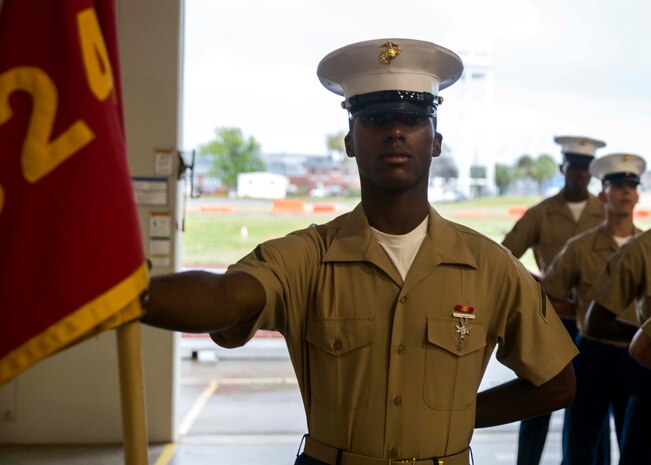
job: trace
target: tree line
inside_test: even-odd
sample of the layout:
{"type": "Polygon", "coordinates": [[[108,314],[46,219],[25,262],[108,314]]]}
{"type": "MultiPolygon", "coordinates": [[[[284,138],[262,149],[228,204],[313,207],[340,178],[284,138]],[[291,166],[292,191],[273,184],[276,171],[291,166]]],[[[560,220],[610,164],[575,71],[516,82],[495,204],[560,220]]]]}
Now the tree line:
{"type": "MultiPolygon", "coordinates": [[[[240,128],[232,127],[220,127],[215,130],[215,139],[198,146],[198,156],[211,162],[210,174],[219,178],[225,187],[235,187],[237,183],[237,175],[244,172],[263,171],[267,168],[262,157],[260,144],[251,136],[246,137],[240,128]]],[[[542,193],[546,181],[553,179],[558,171],[558,167],[554,159],[549,154],[542,154],[535,158],[526,154],[519,157],[513,166],[499,163],[495,165],[495,183],[499,195],[504,195],[515,181],[530,179],[537,182],[539,193],[542,193]]],[[[431,176],[438,176],[448,179],[458,177],[458,171],[449,147],[444,146],[442,155],[432,165],[431,176]]],[[[345,158],[345,150],[343,140],[345,134],[341,132],[326,135],[325,143],[328,154],[335,159],[341,160],[345,158]]]]}
{"type": "Polygon", "coordinates": [[[504,195],[508,189],[516,180],[523,179],[531,179],[537,183],[539,193],[542,194],[545,181],[553,179],[558,172],[558,166],[554,158],[547,154],[541,154],[535,159],[531,156],[526,154],[519,157],[514,166],[499,164],[495,164],[495,182],[499,195],[504,195]]]}

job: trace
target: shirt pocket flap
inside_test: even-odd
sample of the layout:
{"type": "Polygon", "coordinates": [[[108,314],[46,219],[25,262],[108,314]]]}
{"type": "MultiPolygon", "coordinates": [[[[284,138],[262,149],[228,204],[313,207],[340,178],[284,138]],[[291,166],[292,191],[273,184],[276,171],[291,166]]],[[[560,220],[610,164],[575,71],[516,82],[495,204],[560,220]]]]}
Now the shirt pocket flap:
{"type": "Polygon", "coordinates": [[[466,324],[467,332],[460,347],[459,342],[459,336],[458,329],[462,325],[457,321],[428,320],[427,329],[427,338],[428,342],[441,348],[457,356],[463,356],[480,349],[486,345],[486,336],[484,326],[471,320],[466,324]]]}
{"type": "Polygon", "coordinates": [[[317,320],[308,320],[307,327],[307,341],[322,350],[336,356],[344,354],[374,342],[374,327],[372,319],[319,319],[317,320]]]}

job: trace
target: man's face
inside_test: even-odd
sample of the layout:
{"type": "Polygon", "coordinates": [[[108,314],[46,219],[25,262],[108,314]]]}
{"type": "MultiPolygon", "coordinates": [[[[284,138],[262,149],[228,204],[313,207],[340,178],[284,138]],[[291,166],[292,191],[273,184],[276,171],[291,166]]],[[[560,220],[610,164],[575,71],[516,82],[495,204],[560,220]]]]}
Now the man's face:
{"type": "Polygon", "coordinates": [[[577,192],[587,190],[591,177],[588,166],[577,165],[568,163],[566,162],[562,167],[565,180],[565,189],[568,190],[577,192]]]}
{"type": "Polygon", "coordinates": [[[599,195],[600,200],[605,204],[610,213],[624,216],[631,215],[635,206],[639,200],[639,195],[636,184],[632,182],[622,181],[617,181],[613,182],[607,182],[599,195]]]}
{"type": "Polygon", "coordinates": [[[354,117],[351,129],[345,139],[347,155],[356,157],[362,185],[369,187],[373,186],[393,191],[406,190],[422,184],[427,184],[429,169],[432,157],[440,155],[441,135],[435,132],[435,120],[431,117],[397,113],[382,113],[371,115],[354,117]]]}

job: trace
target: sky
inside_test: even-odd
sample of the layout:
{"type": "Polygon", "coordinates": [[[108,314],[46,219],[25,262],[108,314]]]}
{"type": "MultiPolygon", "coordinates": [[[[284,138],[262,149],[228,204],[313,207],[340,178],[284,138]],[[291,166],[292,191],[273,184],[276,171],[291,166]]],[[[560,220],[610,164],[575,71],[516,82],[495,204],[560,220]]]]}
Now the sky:
{"type": "Polygon", "coordinates": [[[459,53],[468,65],[474,52],[485,51],[490,58],[488,91],[484,90],[482,105],[471,123],[460,123],[459,114],[476,112],[477,106],[465,107],[454,86],[441,92],[445,100],[439,111],[439,132],[450,135],[457,146],[472,139],[474,156],[509,164],[525,153],[536,156],[546,152],[560,160],[560,148],[552,139],[558,135],[580,135],[604,140],[608,145],[597,154],[620,152],[640,154],[651,163],[651,29],[651,3],[647,0],[622,0],[615,2],[600,0],[405,0],[397,1],[376,0],[186,0],[182,147],[189,150],[214,138],[215,127],[237,127],[260,143],[263,153],[326,154],[326,135],[347,130],[347,115],[339,106],[341,98],[322,87],[315,73],[319,60],[330,52],[349,43],[378,38],[412,38],[434,42],[459,53]]]}

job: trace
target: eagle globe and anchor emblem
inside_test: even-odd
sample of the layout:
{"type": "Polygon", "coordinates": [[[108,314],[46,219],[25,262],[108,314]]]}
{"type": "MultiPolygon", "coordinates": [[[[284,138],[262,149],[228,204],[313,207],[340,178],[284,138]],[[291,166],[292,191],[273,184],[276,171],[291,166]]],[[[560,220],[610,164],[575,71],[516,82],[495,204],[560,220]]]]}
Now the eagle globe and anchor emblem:
{"type": "Polygon", "coordinates": [[[380,47],[385,49],[380,53],[379,58],[380,62],[384,64],[391,64],[394,59],[401,53],[401,49],[397,43],[390,41],[388,41],[380,47]]]}

